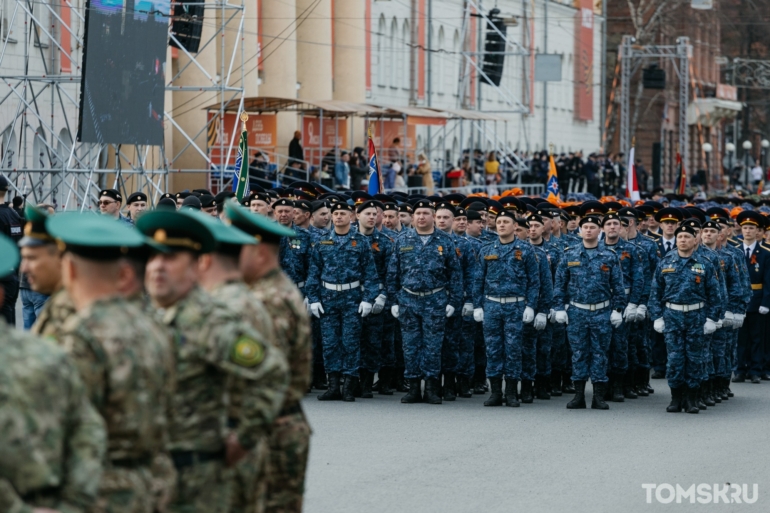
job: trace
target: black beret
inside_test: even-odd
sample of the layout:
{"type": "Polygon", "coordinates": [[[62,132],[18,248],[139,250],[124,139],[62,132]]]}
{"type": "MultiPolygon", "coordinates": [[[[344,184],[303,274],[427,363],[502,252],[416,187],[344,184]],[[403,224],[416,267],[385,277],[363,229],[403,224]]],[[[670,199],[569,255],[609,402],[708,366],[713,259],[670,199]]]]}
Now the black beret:
{"type": "Polygon", "coordinates": [[[710,228],[718,231],[721,230],[721,227],[717,221],[709,219],[703,223],[702,224],[702,229],[710,228]]]}
{"type": "Polygon", "coordinates": [[[677,235],[680,233],[688,233],[694,236],[697,235],[697,231],[700,227],[696,220],[688,220],[676,228],[675,235],[677,235]]]}
{"type": "Polygon", "coordinates": [[[620,217],[617,212],[610,212],[612,213],[605,214],[605,215],[602,220],[602,225],[608,221],[615,220],[620,221],[620,217]]]}
{"type": "Polygon", "coordinates": [[[455,207],[455,217],[467,217],[467,214],[465,209],[461,207],[457,206],[459,207],[455,207]]]}
{"type": "Polygon", "coordinates": [[[281,198],[279,199],[273,203],[272,207],[275,208],[281,206],[283,206],[294,207],[294,203],[293,200],[285,198],[281,198]]]}
{"type": "Polygon", "coordinates": [[[158,203],[155,210],[176,210],[177,205],[174,199],[166,197],[168,198],[162,198],[158,203]]]}
{"type": "Polygon", "coordinates": [[[208,208],[216,206],[216,201],[214,196],[210,194],[201,194],[200,199],[201,207],[204,208],[208,208]]]}
{"type": "Polygon", "coordinates": [[[104,189],[99,193],[99,197],[101,198],[103,197],[107,197],[112,199],[118,202],[122,202],[122,197],[118,191],[114,189],[104,189]]]}
{"type": "Polygon", "coordinates": [[[305,199],[299,199],[294,201],[294,207],[301,210],[312,213],[312,207],[311,202],[305,199]]]}
{"type": "Polygon", "coordinates": [[[342,211],[344,211],[353,212],[354,210],[353,206],[348,204],[349,203],[341,202],[337,202],[332,204],[330,208],[331,212],[342,211]]]}
{"type": "Polygon", "coordinates": [[[450,202],[444,201],[438,204],[437,203],[436,210],[437,210],[441,209],[449,211],[453,216],[456,215],[455,208],[450,202]]]}
{"type": "Polygon", "coordinates": [[[224,203],[227,199],[236,197],[236,194],[230,191],[222,191],[215,196],[215,203],[218,205],[223,205],[224,203]]]}
{"type": "Polygon", "coordinates": [[[311,204],[311,212],[315,212],[323,208],[329,208],[331,204],[327,201],[323,200],[319,200],[317,201],[313,201],[311,204]]]}
{"type": "Polygon", "coordinates": [[[147,200],[147,196],[145,193],[139,192],[133,192],[128,198],[126,203],[129,205],[133,203],[134,202],[146,202],[147,200]]]}
{"type": "Polygon", "coordinates": [[[510,210],[502,209],[497,216],[498,219],[503,218],[509,218],[513,220],[515,223],[516,219],[516,216],[514,211],[509,209],[510,210]]]}
{"type": "Polygon", "coordinates": [[[530,227],[528,218],[518,218],[517,220],[516,218],[516,223],[520,226],[528,229],[530,227]]]}
{"type": "Polygon", "coordinates": [[[200,199],[194,195],[190,195],[184,199],[182,204],[180,208],[189,208],[197,210],[200,210],[202,206],[200,199]]]}
{"type": "Polygon", "coordinates": [[[411,215],[413,212],[413,207],[409,204],[407,203],[403,203],[399,205],[399,212],[402,213],[407,213],[411,215]]]}
{"type": "Polygon", "coordinates": [[[435,210],[435,204],[432,202],[426,199],[422,199],[415,202],[414,207],[415,210],[422,208],[426,208],[428,209],[435,210]]]}
{"type": "Polygon", "coordinates": [[[393,203],[385,203],[383,207],[384,212],[385,211],[393,211],[398,212],[399,208],[397,204],[393,203]]]}
{"type": "Polygon", "coordinates": [[[579,222],[579,226],[583,226],[584,224],[589,223],[595,224],[598,226],[602,226],[602,220],[600,216],[595,214],[588,214],[581,218],[579,222]]]}
{"type": "Polygon", "coordinates": [[[530,222],[534,221],[540,223],[540,224],[544,224],[542,216],[538,214],[532,213],[527,216],[527,221],[530,222]]]}
{"type": "Polygon", "coordinates": [[[380,201],[376,200],[367,200],[357,206],[357,212],[361,212],[371,207],[384,209],[384,205],[380,201]]]}

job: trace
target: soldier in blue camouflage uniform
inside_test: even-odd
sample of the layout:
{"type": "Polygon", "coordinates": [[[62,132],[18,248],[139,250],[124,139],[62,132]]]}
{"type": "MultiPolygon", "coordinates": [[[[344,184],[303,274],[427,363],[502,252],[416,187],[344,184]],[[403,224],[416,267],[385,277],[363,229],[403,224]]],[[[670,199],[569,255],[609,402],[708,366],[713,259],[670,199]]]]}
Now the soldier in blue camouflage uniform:
{"type": "MultiPolygon", "coordinates": [[[[326,374],[323,362],[323,350],[321,338],[320,320],[312,315],[311,318],[312,348],[313,360],[313,374],[311,388],[319,390],[328,390],[328,385],[326,379],[326,374]]],[[[327,200],[316,200],[311,203],[311,223],[307,230],[310,237],[311,249],[317,240],[329,234],[329,230],[327,226],[331,218],[331,214],[329,210],[330,204],[327,200]]]]}
{"type": "Polygon", "coordinates": [[[632,388],[633,382],[633,375],[628,373],[629,363],[629,324],[636,324],[637,305],[646,304],[650,289],[645,289],[645,284],[642,263],[642,256],[638,248],[620,237],[621,223],[617,210],[607,213],[603,219],[604,239],[599,243],[599,247],[613,250],[619,259],[623,276],[624,293],[628,302],[623,315],[625,322],[613,328],[609,354],[610,364],[609,368],[610,396],[613,402],[623,402],[625,398],[634,399],[638,397],[632,388]]]}
{"type": "Polygon", "coordinates": [[[376,299],[380,293],[378,276],[367,238],[351,229],[353,207],[345,203],[335,203],[331,209],[334,228],[330,234],[316,242],[311,253],[307,290],[311,313],[321,320],[321,327],[325,369],[329,375],[329,389],[317,398],[320,400],[335,400],[354,401],[353,389],[359,374],[360,361],[361,318],[370,315],[376,299]],[[341,394],[339,385],[344,375],[344,386],[341,394]]]}
{"type": "Polygon", "coordinates": [[[304,296],[308,296],[305,289],[309,264],[309,257],[311,246],[311,237],[308,231],[294,224],[294,202],[289,199],[283,198],[273,203],[272,207],[277,221],[282,225],[295,231],[296,237],[286,237],[281,240],[280,252],[281,266],[286,273],[300,290],[304,296]]]}
{"type": "Polygon", "coordinates": [[[522,375],[522,339],[523,325],[534,322],[540,288],[540,275],[538,262],[532,247],[524,241],[515,239],[515,213],[510,210],[502,210],[498,215],[496,221],[499,238],[496,242],[483,246],[479,255],[479,264],[474,290],[474,318],[484,323],[484,334],[487,350],[487,376],[490,382],[491,394],[484,406],[500,406],[503,402],[502,381],[506,381],[505,397],[507,406],[518,407],[517,387],[522,375]]]}
{"type": "Polygon", "coordinates": [[[612,250],[598,247],[598,242],[603,206],[597,202],[589,202],[581,206],[581,226],[582,244],[565,252],[564,256],[558,267],[554,287],[554,300],[555,318],[558,323],[568,323],[568,337],[572,351],[573,380],[577,394],[566,406],[570,409],[585,408],[585,381],[590,377],[594,388],[592,409],[609,409],[604,399],[607,385],[607,353],[611,342],[612,328],[622,324],[622,313],[626,305],[622,274],[618,257],[612,250]]]}
{"type": "Polygon", "coordinates": [[[673,399],[667,409],[668,412],[679,412],[683,409],[689,413],[698,413],[697,397],[701,379],[704,351],[705,335],[711,335],[717,328],[716,321],[719,317],[720,302],[716,270],[709,260],[695,255],[695,248],[697,244],[695,221],[685,221],[676,231],[677,247],[661,259],[653,280],[649,307],[656,331],[664,334],[668,353],[667,376],[673,399]]]}
{"type": "Polygon", "coordinates": [[[426,379],[425,402],[441,405],[442,399],[439,393],[439,377],[441,370],[441,351],[447,317],[451,317],[462,305],[462,272],[454,243],[450,236],[434,228],[435,204],[428,200],[418,200],[414,206],[414,230],[405,233],[396,240],[388,269],[388,297],[394,298],[395,304],[390,308],[394,317],[399,318],[402,332],[405,367],[404,377],[409,381],[410,391],[401,401],[405,403],[420,402],[420,378],[426,379]]]}
{"type": "MultiPolygon", "coordinates": [[[[463,316],[462,335],[458,353],[458,395],[465,398],[473,396],[475,386],[485,381],[486,361],[486,353],[483,335],[483,326],[471,316],[463,316]]],[[[483,243],[478,237],[483,229],[481,216],[478,211],[469,209],[465,211],[468,222],[466,229],[465,237],[469,244],[474,255],[475,263],[477,270],[479,263],[479,256],[483,243]]],[[[484,393],[482,388],[480,393],[484,393]]]]}

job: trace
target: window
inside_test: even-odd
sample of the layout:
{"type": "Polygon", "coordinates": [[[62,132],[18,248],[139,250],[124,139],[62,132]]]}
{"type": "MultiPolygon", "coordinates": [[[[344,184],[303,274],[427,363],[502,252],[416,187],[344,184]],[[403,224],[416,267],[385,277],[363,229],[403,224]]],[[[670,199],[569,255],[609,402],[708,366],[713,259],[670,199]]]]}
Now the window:
{"type": "MultiPolygon", "coordinates": [[[[463,58],[460,54],[460,38],[459,31],[455,30],[453,38],[452,52],[451,61],[455,64],[453,66],[457,72],[455,76],[460,77],[463,64],[463,58]]],[[[457,97],[458,95],[458,87],[454,87],[454,96],[457,97]]],[[[451,83],[454,81],[450,78],[449,81],[451,83]]]]}
{"type": "MultiPolygon", "coordinates": [[[[446,80],[445,73],[445,62],[447,58],[446,54],[440,52],[435,54],[437,57],[436,62],[437,60],[436,72],[438,79],[435,84],[435,89],[437,93],[443,95],[445,91],[445,84],[446,80]]],[[[439,29],[437,49],[441,50],[445,49],[445,38],[443,26],[439,29]]]]}
{"type": "Polygon", "coordinates": [[[400,59],[402,76],[400,78],[401,87],[406,90],[410,89],[410,57],[412,52],[411,43],[410,26],[408,20],[405,20],[403,24],[402,33],[402,43],[398,58],[400,59]]]}
{"type": "Polygon", "coordinates": [[[381,14],[378,24],[377,44],[376,51],[376,62],[377,84],[383,87],[387,85],[386,78],[386,53],[387,53],[385,41],[386,41],[386,30],[387,30],[385,18],[381,14]]]}
{"type": "Polygon", "coordinates": [[[389,83],[390,87],[397,87],[396,74],[396,63],[395,59],[396,43],[396,39],[398,31],[398,24],[395,18],[392,19],[390,30],[390,34],[389,49],[387,57],[387,70],[389,83]]]}

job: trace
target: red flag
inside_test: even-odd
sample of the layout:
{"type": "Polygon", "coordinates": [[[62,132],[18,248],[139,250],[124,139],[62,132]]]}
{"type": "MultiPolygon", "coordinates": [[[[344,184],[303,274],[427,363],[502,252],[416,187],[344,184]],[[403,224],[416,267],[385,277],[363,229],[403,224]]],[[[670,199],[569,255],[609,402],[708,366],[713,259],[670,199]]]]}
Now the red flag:
{"type": "Polygon", "coordinates": [[[677,194],[681,195],[685,194],[686,184],[687,180],[686,171],[683,164],[683,161],[678,151],[676,157],[677,166],[678,174],[678,180],[676,190],[677,194]]]}

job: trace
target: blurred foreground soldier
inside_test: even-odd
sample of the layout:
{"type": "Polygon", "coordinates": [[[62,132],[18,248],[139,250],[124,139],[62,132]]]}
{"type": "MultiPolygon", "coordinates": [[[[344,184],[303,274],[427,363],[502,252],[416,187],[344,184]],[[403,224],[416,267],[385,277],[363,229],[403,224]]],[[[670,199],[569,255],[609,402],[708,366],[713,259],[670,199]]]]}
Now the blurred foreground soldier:
{"type": "Polygon", "coordinates": [[[428,200],[421,200],[415,203],[414,214],[414,229],[404,232],[395,242],[392,256],[388,268],[387,292],[394,304],[391,308],[392,315],[400,320],[405,364],[404,378],[409,380],[409,393],[401,399],[402,403],[426,402],[432,404],[442,404],[442,398],[439,394],[439,378],[441,371],[441,351],[444,338],[446,319],[462,306],[462,271],[453,241],[450,236],[434,227],[435,204],[428,200]],[[425,398],[421,397],[421,379],[425,379],[425,398]]]}
{"type": "Polygon", "coordinates": [[[96,508],[103,511],[134,513],[152,513],[156,507],[150,472],[156,456],[167,452],[168,435],[167,430],[174,384],[173,356],[168,335],[155,324],[147,321],[143,312],[123,299],[114,284],[128,271],[129,264],[122,259],[129,249],[144,246],[144,239],[139,232],[105,217],[76,214],[61,214],[49,220],[49,230],[63,249],[62,265],[63,281],[78,314],[68,317],[57,340],[72,356],[83,380],[88,397],[105,420],[108,440],[105,471],[101,483],[96,508]]]}
{"type": "Polygon", "coordinates": [[[686,221],[675,231],[676,247],[664,256],[655,272],[650,295],[649,311],[654,323],[654,330],[664,334],[668,357],[666,373],[672,396],[667,412],[681,412],[683,408],[688,413],[699,413],[697,401],[702,372],[706,365],[704,346],[708,341],[708,336],[716,331],[717,325],[713,319],[719,319],[720,298],[717,271],[708,259],[694,253],[698,245],[696,221],[686,221]]]}
{"type": "MultiPolygon", "coordinates": [[[[487,376],[490,381],[491,394],[484,406],[501,406],[503,402],[502,382],[504,377],[506,382],[505,396],[507,406],[519,407],[517,386],[522,374],[522,350],[523,324],[534,322],[540,288],[539,266],[532,247],[525,242],[515,238],[516,215],[510,210],[502,210],[495,221],[499,241],[481,247],[473,299],[475,321],[482,322],[487,351],[487,376]]],[[[545,316],[540,320],[545,327],[545,316]]]]}
{"type": "Polygon", "coordinates": [[[572,351],[573,380],[577,394],[566,406],[570,409],[586,409],[585,394],[586,381],[590,378],[593,385],[592,409],[610,409],[604,399],[607,386],[608,353],[610,346],[613,327],[618,327],[622,322],[622,313],[626,305],[622,273],[618,258],[613,250],[598,247],[601,219],[598,214],[600,210],[584,206],[581,212],[580,229],[583,243],[566,250],[557,270],[554,286],[554,305],[556,322],[562,324],[566,323],[568,338],[572,351]]]}
{"type": "Polygon", "coordinates": [[[169,431],[171,456],[178,473],[177,497],[168,510],[180,513],[208,513],[227,512],[230,507],[232,476],[225,468],[234,465],[267,434],[266,427],[270,425],[284,398],[287,368],[285,358],[245,321],[198,287],[199,271],[198,256],[213,251],[216,242],[207,227],[193,215],[172,211],[157,211],[144,214],[137,223],[138,229],[167,251],[152,255],[147,264],[146,287],[163,323],[173,332],[177,382],[169,431]],[[235,428],[228,433],[224,422],[228,414],[228,391],[233,383],[244,380],[242,387],[240,417],[235,428]]]}
{"type": "Polygon", "coordinates": [[[258,245],[245,245],[242,251],[240,264],[243,275],[257,299],[261,300],[274,323],[276,340],[288,359],[290,376],[290,383],[280,412],[274,423],[269,441],[270,455],[265,479],[267,488],[266,512],[301,512],[311,429],[302,410],[300,402],[310,381],[311,350],[310,341],[310,327],[307,312],[303,305],[301,294],[285,273],[280,269],[279,250],[281,237],[292,236],[291,231],[263,216],[253,214],[233,203],[225,205],[226,218],[236,227],[260,241],[258,245]]]}
{"type": "MultiPolygon", "coordinates": [[[[0,318],[0,434],[0,512],[36,512],[84,513],[94,505],[99,487],[106,444],[106,435],[103,421],[91,404],[77,370],[62,350],[36,337],[11,328],[0,318]]],[[[14,241],[0,234],[0,279],[13,272],[19,260],[14,241]]],[[[4,293],[0,287],[0,300],[4,293]]]]}
{"type": "MultiPolygon", "coordinates": [[[[15,210],[5,203],[5,199],[10,185],[6,177],[0,176],[0,233],[8,237],[16,243],[22,238],[22,228],[23,220],[15,210]]],[[[0,279],[0,285],[4,290],[4,301],[0,303],[0,314],[10,326],[15,326],[16,318],[16,304],[19,292],[20,283],[18,273],[15,269],[13,273],[9,273],[4,278],[0,279]]]]}
{"type": "Polygon", "coordinates": [[[141,192],[133,192],[128,198],[126,203],[129,211],[129,218],[135,223],[138,218],[143,212],[147,210],[147,195],[141,192]]]}
{"type": "Polygon", "coordinates": [[[100,190],[98,203],[101,214],[120,221],[129,225],[134,225],[134,220],[124,216],[120,213],[122,202],[122,197],[119,191],[114,189],[105,189],[101,191],[100,190]]]}

